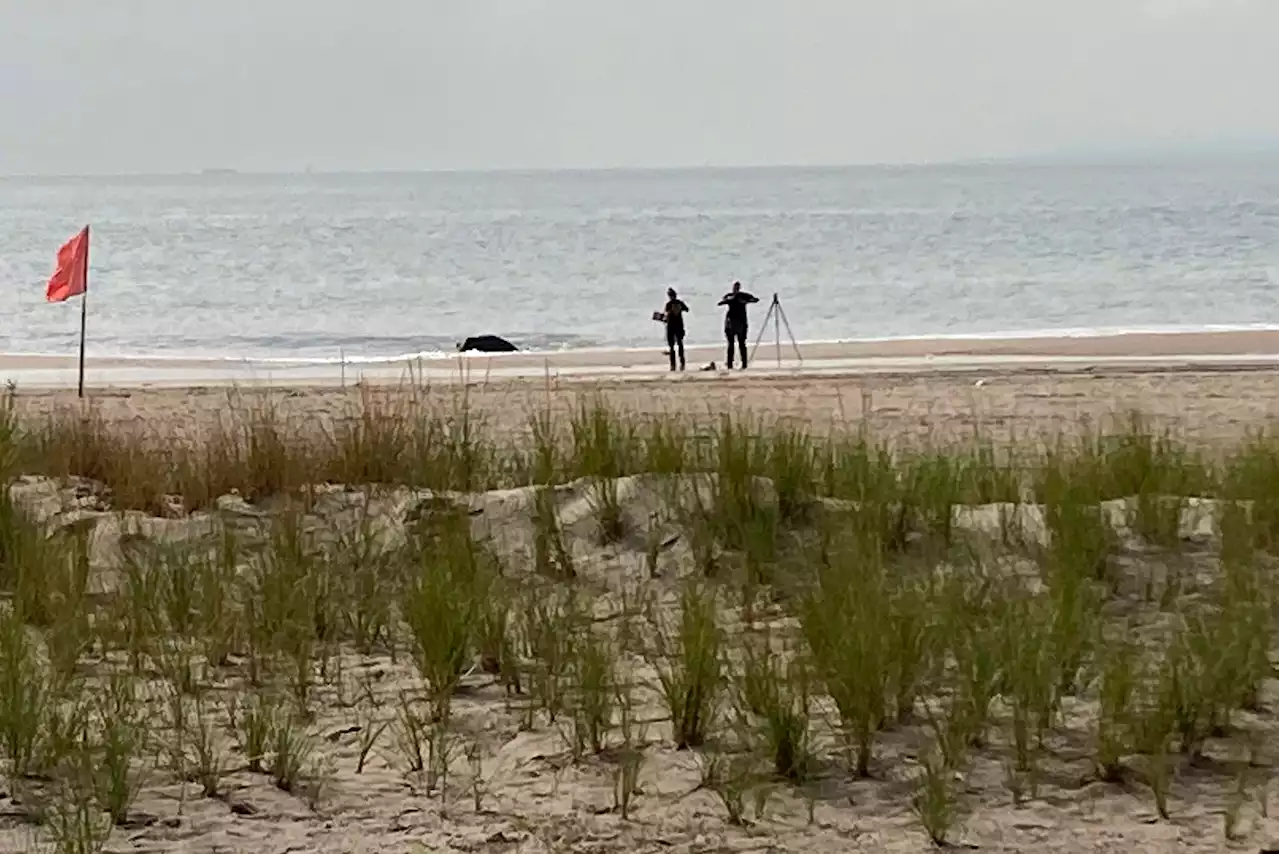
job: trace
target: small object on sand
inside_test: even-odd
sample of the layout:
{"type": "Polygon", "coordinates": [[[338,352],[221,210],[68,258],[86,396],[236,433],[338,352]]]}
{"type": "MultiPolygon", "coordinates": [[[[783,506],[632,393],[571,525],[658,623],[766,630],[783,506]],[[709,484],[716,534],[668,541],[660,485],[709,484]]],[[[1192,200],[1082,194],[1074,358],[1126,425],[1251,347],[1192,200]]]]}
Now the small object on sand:
{"type": "Polygon", "coordinates": [[[495,335],[482,335],[467,338],[461,343],[456,346],[460,352],[474,351],[490,353],[499,352],[517,352],[518,348],[505,339],[495,335]]]}
{"type": "Polygon", "coordinates": [[[987,380],[984,379],[978,379],[974,384],[975,387],[980,388],[984,386],[987,380]]]}
{"type": "Polygon", "coordinates": [[[699,370],[706,372],[712,371],[716,371],[717,369],[716,363],[713,361],[699,370]]]}
{"type": "Polygon", "coordinates": [[[235,799],[228,802],[231,813],[235,815],[248,817],[257,815],[259,811],[254,805],[244,800],[235,799]]]}

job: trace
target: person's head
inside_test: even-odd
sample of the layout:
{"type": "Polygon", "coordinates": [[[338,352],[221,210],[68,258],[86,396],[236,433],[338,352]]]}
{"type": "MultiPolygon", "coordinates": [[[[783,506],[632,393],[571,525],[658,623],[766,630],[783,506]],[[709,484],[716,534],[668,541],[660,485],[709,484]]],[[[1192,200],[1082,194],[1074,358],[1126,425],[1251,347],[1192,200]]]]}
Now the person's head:
{"type": "Polygon", "coordinates": [[[732,285],[731,292],[736,294],[736,293],[740,292],[741,288],[741,284],[739,281],[735,281],[732,285]]]}
{"type": "Polygon", "coordinates": [[[667,288],[667,295],[669,299],[673,300],[677,298],[677,291],[673,288],[667,288]]]}

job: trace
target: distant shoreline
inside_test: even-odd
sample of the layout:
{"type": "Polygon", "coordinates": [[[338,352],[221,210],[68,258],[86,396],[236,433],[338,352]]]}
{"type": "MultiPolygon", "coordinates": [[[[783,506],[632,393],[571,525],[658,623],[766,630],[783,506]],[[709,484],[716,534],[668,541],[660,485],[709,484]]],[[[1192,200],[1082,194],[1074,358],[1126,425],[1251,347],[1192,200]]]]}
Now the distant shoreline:
{"type": "Polygon", "coordinates": [[[197,168],[181,171],[155,172],[41,173],[0,173],[0,180],[88,180],[229,177],[251,178],[290,177],[353,177],[415,175],[450,176],[500,175],[629,174],[654,173],[879,170],[915,169],[928,170],[1073,166],[1132,166],[1275,159],[1280,142],[1236,147],[1128,148],[1001,154],[928,161],[838,163],[785,163],[602,165],[572,166],[467,166],[348,168],[314,168],[306,167],[261,169],[232,167],[197,168]]]}

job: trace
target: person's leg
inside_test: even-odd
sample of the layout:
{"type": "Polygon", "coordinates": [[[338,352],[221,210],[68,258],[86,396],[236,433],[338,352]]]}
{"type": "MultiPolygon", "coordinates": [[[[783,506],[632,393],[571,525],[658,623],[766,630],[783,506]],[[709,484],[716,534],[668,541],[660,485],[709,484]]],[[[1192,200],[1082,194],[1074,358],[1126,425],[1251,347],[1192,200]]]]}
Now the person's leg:
{"type": "Polygon", "coordinates": [[[746,343],[747,331],[745,327],[737,330],[737,340],[740,359],[740,369],[745,369],[747,366],[747,354],[746,343]]]}
{"type": "Polygon", "coordinates": [[[734,366],[734,339],[735,331],[730,327],[726,327],[725,333],[727,344],[727,354],[726,358],[727,368],[731,370],[734,366]]]}
{"type": "Polygon", "coordinates": [[[670,370],[676,370],[676,353],[677,337],[672,329],[668,328],[666,336],[667,340],[670,370]]]}
{"type": "Polygon", "coordinates": [[[686,366],[686,360],[684,346],[684,335],[682,331],[681,333],[677,338],[679,369],[684,372],[686,366]]]}

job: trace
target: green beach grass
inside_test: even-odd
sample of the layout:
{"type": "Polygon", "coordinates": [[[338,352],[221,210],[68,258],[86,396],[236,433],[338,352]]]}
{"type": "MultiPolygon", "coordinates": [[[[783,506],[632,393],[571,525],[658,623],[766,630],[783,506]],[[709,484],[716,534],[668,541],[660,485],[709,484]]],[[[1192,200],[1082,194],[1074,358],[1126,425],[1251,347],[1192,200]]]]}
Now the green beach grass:
{"type": "MultiPolygon", "coordinates": [[[[104,595],[93,585],[88,523],[47,529],[0,489],[0,767],[41,843],[68,854],[100,851],[130,822],[141,791],[178,784],[184,798],[226,799],[229,774],[256,774],[316,810],[334,770],[315,723],[340,712],[359,732],[359,768],[382,757],[447,815],[464,791],[476,812],[490,808],[482,747],[456,720],[477,676],[490,676],[505,689],[494,707],[521,730],[559,733],[569,763],[609,763],[615,820],[628,823],[653,799],[637,782],[646,762],[662,748],[696,756],[702,783],[735,829],[767,821],[773,797],[815,802],[834,781],[905,781],[902,804],[935,845],[955,841],[970,807],[961,778],[980,763],[1002,765],[1011,802],[1025,804],[1066,752],[1085,750],[1092,777],[1106,786],[1140,788],[1163,819],[1179,813],[1179,773],[1216,774],[1225,790],[1251,792],[1275,773],[1240,750],[1275,758],[1275,709],[1263,688],[1276,679],[1277,436],[1261,434],[1231,447],[1191,447],[1121,412],[1114,427],[1001,447],[978,435],[960,446],[903,449],[857,428],[822,436],[746,414],[703,424],[684,418],[634,418],[587,397],[566,417],[535,411],[520,434],[496,435],[459,400],[441,412],[413,397],[365,395],[351,416],[327,426],[288,423],[271,407],[234,394],[220,423],[200,436],[166,436],[162,426],[112,425],[87,408],[28,422],[0,403],[0,484],[28,475],[94,480],[108,509],[174,516],[211,509],[227,493],[274,505],[270,537],[252,545],[223,529],[213,545],[129,544],[118,585],[104,595]],[[472,535],[466,514],[437,514],[409,527],[402,547],[379,551],[371,526],[359,525],[319,544],[306,527],[313,485],[325,482],[376,492],[538,487],[531,515],[536,537],[529,566],[510,566],[472,535]],[[646,570],[605,615],[559,520],[551,489],[584,478],[600,550],[643,539],[646,570]],[[618,480],[635,474],[662,483],[660,516],[689,548],[687,565],[664,575],[659,530],[635,530],[618,480]],[[998,504],[998,536],[978,539],[956,525],[958,508],[998,504]],[[375,659],[412,668],[392,699],[357,672],[375,659]],[[1185,509],[1212,499],[1212,540],[1189,542],[1180,531],[1185,509]],[[1039,540],[1020,523],[1018,503],[1041,506],[1045,532],[1039,540]],[[1124,498],[1124,542],[1103,507],[1124,498]],[[680,477],[706,481],[693,500],[679,494],[680,477]]],[[[1239,807],[1222,813],[1225,840],[1246,834],[1239,807]]]]}

